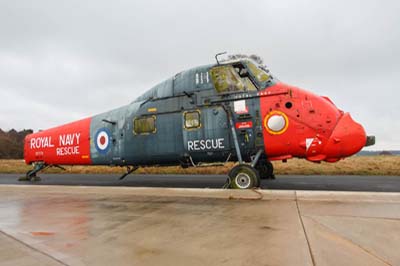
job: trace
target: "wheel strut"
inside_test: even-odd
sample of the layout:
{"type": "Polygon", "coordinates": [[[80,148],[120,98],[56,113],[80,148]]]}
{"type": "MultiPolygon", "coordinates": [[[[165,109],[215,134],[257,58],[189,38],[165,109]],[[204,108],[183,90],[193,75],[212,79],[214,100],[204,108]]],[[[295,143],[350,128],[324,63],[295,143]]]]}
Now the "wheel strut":
{"type": "Polygon", "coordinates": [[[33,169],[28,171],[25,175],[19,178],[18,181],[40,181],[41,179],[36,174],[40,171],[45,169],[49,167],[49,165],[48,165],[43,162],[35,162],[37,163],[33,163],[34,168],[33,169]]]}
{"type": "Polygon", "coordinates": [[[118,179],[120,180],[124,179],[124,178],[139,168],[138,166],[134,166],[134,167],[127,166],[126,172],[118,179]]]}

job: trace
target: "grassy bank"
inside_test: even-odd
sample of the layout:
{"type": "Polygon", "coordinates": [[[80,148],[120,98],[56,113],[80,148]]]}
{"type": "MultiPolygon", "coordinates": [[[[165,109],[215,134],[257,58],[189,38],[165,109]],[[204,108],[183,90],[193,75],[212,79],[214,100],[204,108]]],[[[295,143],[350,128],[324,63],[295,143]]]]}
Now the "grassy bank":
{"type": "MultiPolygon", "coordinates": [[[[400,156],[354,156],[336,163],[322,163],[318,164],[309,162],[301,159],[292,159],[285,163],[279,161],[273,162],[276,174],[295,175],[295,174],[316,175],[400,175],[400,156]]],[[[234,163],[229,163],[225,165],[217,167],[193,167],[185,169],[178,166],[174,167],[141,167],[134,173],[139,174],[226,174],[232,167],[234,163]]],[[[51,168],[44,171],[47,173],[111,173],[120,174],[124,172],[124,168],[119,167],[97,166],[66,166],[67,172],[56,168],[51,168]]],[[[26,165],[22,160],[0,160],[0,173],[16,173],[21,174],[31,169],[31,166],[26,165]]]]}

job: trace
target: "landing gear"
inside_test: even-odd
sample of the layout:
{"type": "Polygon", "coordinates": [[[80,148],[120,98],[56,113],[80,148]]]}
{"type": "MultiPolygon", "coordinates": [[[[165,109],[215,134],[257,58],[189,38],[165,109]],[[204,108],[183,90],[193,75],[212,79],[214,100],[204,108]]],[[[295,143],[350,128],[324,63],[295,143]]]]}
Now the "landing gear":
{"type": "Polygon", "coordinates": [[[39,181],[42,179],[36,175],[38,172],[48,167],[49,166],[42,162],[33,163],[34,169],[30,170],[23,176],[18,179],[18,181],[33,181],[31,182],[39,181]]]}
{"type": "Polygon", "coordinates": [[[234,166],[229,173],[229,178],[227,182],[223,187],[228,187],[236,189],[249,189],[260,186],[260,174],[255,168],[264,150],[265,149],[259,149],[255,155],[251,160],[250,165],[246,164],[243,160],[238,139],[236,132],[236,128],[233,121],[233,114],[230,104],[226,103],[222,106],[226,112],[228,119],[232,135],[232,137],[239,165],[234,166]]]}
{"type": "Polygon", "coordinates": [[[31,182],[37,181],[41,181],[41,178],[36,175],[38,172],[43,170],[47,168],[53,167],[60,168],[60,169],[65,171],[66,169],[63,167],[59,165],[49,164],[47,164],[43,162],[35,162],[33,163],[32,163],[34,168],[33,169],[28,171],[25,175],[19,178],[18,181],[33,181],[31,182]]]}
{"type": "Polygon", "coordinates": [[[234,167],[233,167],[229,173],[230,188],[239,189],[248,189],[256,187],[259,187],[260,183],[260,179],[259,174],[254,168],[248,165],[244,164],[240,164],[234,167]]]}
{"type": "Polygon", "coordinates": [[[123,179],[130,174],[135,171],[140,167],[136,166],[132,166],[134,167],[127,166],[126,172],[118,179],[121,180],[123,179]]]}
{"type": "Polygon", "coordinates": [[[255,167],[258,172],[259,172],[261,180],[262,179],[275,179],[274,170],[273,166],[271,162],[267,160],[259,160],[256,166],[255,167]]]}

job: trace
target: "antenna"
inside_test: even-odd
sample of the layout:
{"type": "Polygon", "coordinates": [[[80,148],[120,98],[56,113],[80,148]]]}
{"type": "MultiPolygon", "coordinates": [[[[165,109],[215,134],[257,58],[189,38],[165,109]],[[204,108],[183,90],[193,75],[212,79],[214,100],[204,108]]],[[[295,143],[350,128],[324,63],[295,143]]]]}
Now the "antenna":
{"type": "Polygon", "coordinates": [[[220,63],[218,59],[218,56],[228,53],[225,51],[225,52],[221,52],[216,54],[215,57],[216,60],[218,65],[220,65],[220,63]]]}

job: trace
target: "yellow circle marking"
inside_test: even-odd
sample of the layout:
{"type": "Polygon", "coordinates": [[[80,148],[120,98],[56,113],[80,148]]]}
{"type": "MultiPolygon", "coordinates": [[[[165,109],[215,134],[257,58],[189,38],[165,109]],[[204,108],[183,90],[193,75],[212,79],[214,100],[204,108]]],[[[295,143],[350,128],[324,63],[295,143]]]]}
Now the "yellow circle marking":
{"type": "Polygon", "coordinates": [[[266,115],[264,119],[264,126],[265,128],[270,134],[275,135],[279,135],[285,132],[287,129],[289,125],[289,121],[288,118],[285,113],[284,113],[280,111],[272,111],[266,115]],[[275,115],[283,117],[285,121],[285,125],[282,129],[278,131],[274,131],[269,128],[268,125],[268,121],[272,116],[276,116],[275,115]]]}

